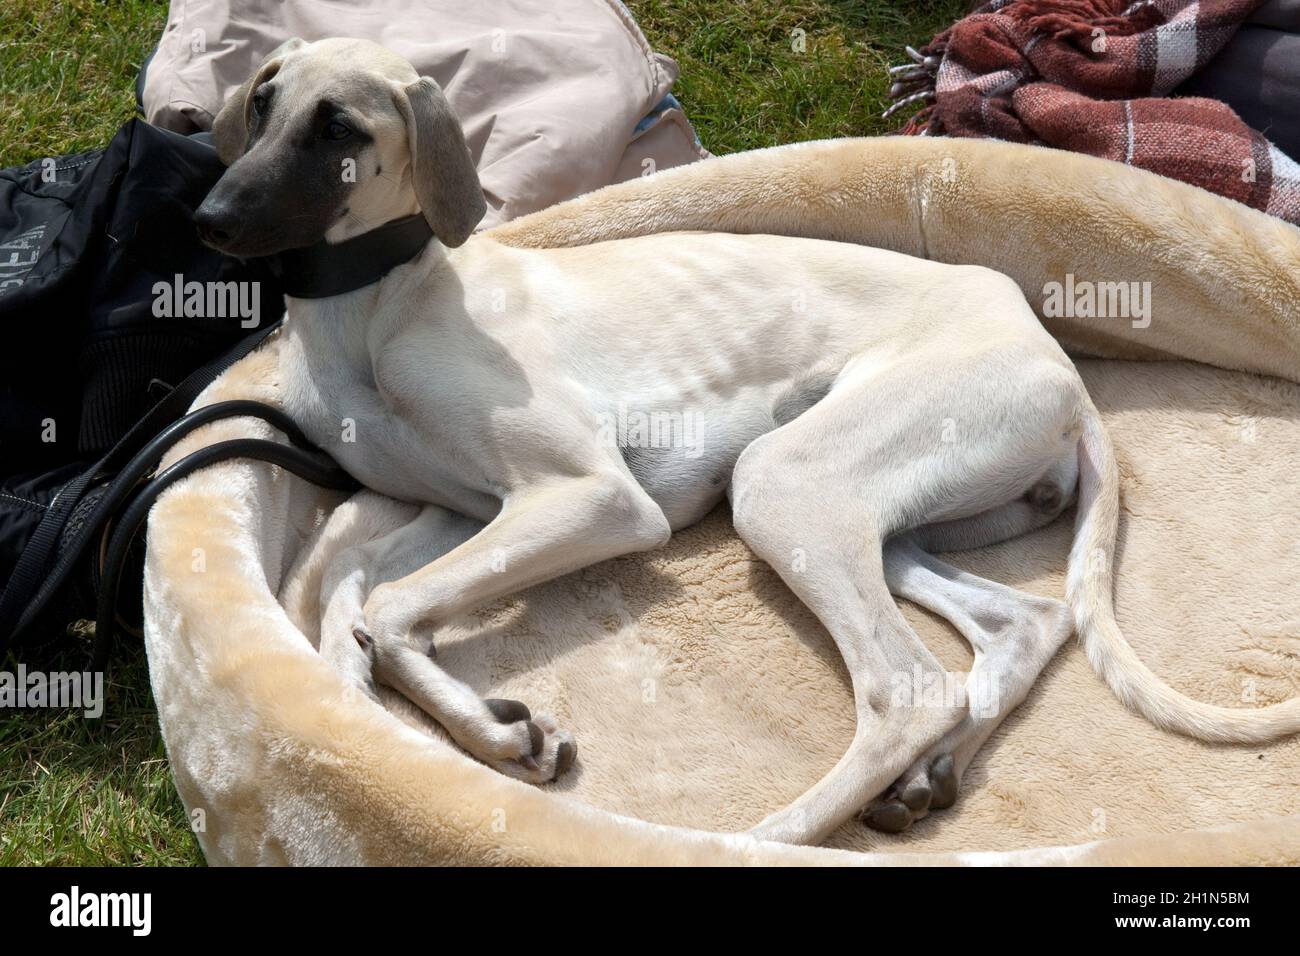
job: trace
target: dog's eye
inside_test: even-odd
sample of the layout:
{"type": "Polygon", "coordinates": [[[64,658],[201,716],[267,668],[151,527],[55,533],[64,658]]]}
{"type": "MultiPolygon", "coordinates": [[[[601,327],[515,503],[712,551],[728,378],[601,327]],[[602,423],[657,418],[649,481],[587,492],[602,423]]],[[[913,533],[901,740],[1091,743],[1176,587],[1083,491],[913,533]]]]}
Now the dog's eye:
{"type": "Polygon", "coordinates": [[[265,110],[268,102],[268,98],[266,94],[259,92],[253,96],[252,105],[254,115],[261,116],[265,110]]]}
{"type": "Polygon", "coordinates": [[[350,128],[341,122],[336,120],[328,123],[325,128],[324,135],[326,139],[335,141],[345,139],[352,134],[350,128]]]}

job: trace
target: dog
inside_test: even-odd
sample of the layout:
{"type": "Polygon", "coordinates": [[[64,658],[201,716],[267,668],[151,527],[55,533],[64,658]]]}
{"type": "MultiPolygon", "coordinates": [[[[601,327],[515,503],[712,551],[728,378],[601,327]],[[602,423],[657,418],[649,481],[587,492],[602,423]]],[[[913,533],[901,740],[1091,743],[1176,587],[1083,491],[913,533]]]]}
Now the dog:
{"type": "Polygon", "coordinates": [[[855,699],[856,734],[840,762],[808,792],[752,829],[758,838],[815,843],[857,813],[871,826],[894,833],[955,801],[961,776],[984,741],[1023,697],[1074,628],[1096,669],[1125,703],[1167,729],[1215,741],[1262,741],[1297,729],[1294,703],[1250,711],[1211,707],[1174,692],[1140,662],[1116,626],[1111,597],[1120,482],[1113,448],[1078,373],[1009,277],[981,267],[942,264],[848,243],[767,235],[679,233],[553,249],[510,248],[473,232],[487,208],[460,123],[436,83],[386,48],[360,40],[284,44],[234,93],[214,121],[213,138],[227,169],[194,216],[202,240],[230,256],[255,257],[359,236],[402,217],[422,214],[435,236],[412,259],[366,287],[321,299],[289,298],[280,356],[284,407],[310,437],[371,490],[421,507],[415,520],[378,527],[322,567],[320,654],[369,694],[390,686],[432,716],[467,753],[513,778],[545,784],[576,761],[573,735],[519,701],[485,700],[436,664],[430,629],[476,606],[612,557],[656,548],[728,497],[737,533],[820,619],[845,659],[855,699]],[[943,564],[932,553],[988,546],[1049,524],[1078,499],[1065,602],[1022,593],[943,564]],[[947,618],[974,648],[973,668],[952,694],[917,694],[948,675],[902,617],[895,595],[947,618]],[[625,409],[693,422],[693,441],[628,442],[602,425],[625,409]]]}

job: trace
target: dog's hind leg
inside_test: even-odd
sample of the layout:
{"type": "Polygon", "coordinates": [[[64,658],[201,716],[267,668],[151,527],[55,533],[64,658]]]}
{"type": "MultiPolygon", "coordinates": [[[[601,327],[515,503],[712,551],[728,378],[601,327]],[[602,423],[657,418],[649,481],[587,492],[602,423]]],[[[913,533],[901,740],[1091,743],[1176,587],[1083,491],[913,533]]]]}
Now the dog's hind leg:
{"type": "MultiPolygon", "coordinates": [[[[752,831],[759,837],[794,842],[816,841],[859,811],[966,718],[964,683],[949,676],[904,620],[885,583],[884,543],[899,532],[981,514],[1018,498],[1077,442],[1078,380],[1064,360],[1027,349],[993,348],[955,360],[948,350],[926,348],[895,362],[862,361],[845,368],[826,399],[789,424],[757,439],[738,459],[730,490],[736,531],[819,617],[843,655],[853,686],[858,727],[846,753],[829,773],[789,807],[767,817],[752,831]],[[946,424],[956,420],[957,440],[948,440],[946,424]]],[[[898,794],[905,806],[924,809],[932,794],[919,789],[898,794]]]]}
{"type": "Polygon", "coordinates": [[[843,757],[823,779],[787,808],[767,817],[751,832],[760,838],[799,843],[819,841],[895,780],[964,716],[961,699],[950,700],[947,707],[930,706],[909,691],[915,686],[943,686],[947,677],[943,667],[913,632],[885,587],[881,546],[884,536],[880,522],[842,474],[834,485],[827,474],[815,481],[779,463],[781,439],[773,433],[758,441],[739,460],[733,482],[733,518],[738,535],[783,577],[794,593],[818,616],[840,649],[852,684],[856,713],[855,735],[843,757]]]}
{"type": "Polygon", "coordinates": [[[930,553],[965,550],[984,547],[1014,538],[1050,524],[1074,501],[1078,482],[1078,451],[1071,447],[1017,498],[973,516],[929,524],[909,532],[910,539],[924,551],[930,553]]]}
{"type": "Polygon", "coordinates": [[[976,753],[996,727],[1023,700],[1034,680],[1072,630],[1068,607],[1061,601],[1030,595],[959,570],[931,556],[931,550],[953,551],[983,547],[1041,528],[1056,519],[1074,500],[1078,477],[1077,451],[1071,447],[1018,498],[974,516],[927,525],[890,540],[885,547],[885,573],[890,592],[947,619],[972,646],[976,658],[966,681],[968,712],[964,720],[901,776],[891,789],[863,812],[863,821],[877,830],[900,832],[932,810],[945,809],[955,801],[962,777],[976,753]],[[899,798],[902,793],[922,794],[927,787],[932,795],[928,807],[915,807],[921,800],[913,796],[910,807],[899,798]]]}
{"type": "MultiPolygon", "coordinates": [[[[364,488],[335,507],[327,519],[316,528],[302,545],[283,579],[277,598],[295,627],[305,635],[314,648],[320,651],[322,627],[322,587],[327,575],[339,576],[338,562],[341,556],[399,528],[415,519],[419,513],[419,506],[397,501],[364,488]]],[[[347,643],[356,645],[350,638],[347,643]]]]}
{"type": "Polygon", "coordinates": [[[884,559],[885,577],[891,593],[907,599],[949,620],[974,648],[975,661],[965,681],[967,714],[900,777],[889,791],[864,811],[863,821],[875,829],[898,833],[932,810],[948,808],[955,802],[961,777],[983,743],[1012,710],[1022,702],[1041,671],[1073,630],[1068,606],[1058,600],[1027,594],[947,565],[922,550],[908,534],[887,542],[884,559]]]}

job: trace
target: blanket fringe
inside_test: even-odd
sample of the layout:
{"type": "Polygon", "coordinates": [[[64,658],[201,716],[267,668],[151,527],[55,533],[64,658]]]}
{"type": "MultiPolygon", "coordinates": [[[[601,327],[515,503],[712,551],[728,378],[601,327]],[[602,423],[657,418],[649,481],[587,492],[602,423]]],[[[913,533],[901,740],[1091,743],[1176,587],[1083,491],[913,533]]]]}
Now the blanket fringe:
{"type": "Polygon", "coordinates": [[[1096,27],[1113,36],[1126,35],[1144,31],[1165,21],[1165,16],[1152,0],[991,0],[970,13],[919,50],[911,46],[904,47],[911,62],[889,67],[891,105],[881,114],[884,120],[908,107],[923,104],[899,131],[902,135],[937,135],[942,133],[936,114],[937,79],[953,30],[969,20],[991,14],[1006,16],[1024,25],[1031,33],[1059,39],[1090,39],[1096,27]]]}
{"type": "Polygon", "coordinates": [[[921,50],[906,45],[905,50],[912,62],[889,67],[888,74],[894,80],[889,91],[889,98],[895,101],[882,113],[882,118],[886,119],[903,109],[914,104],[925,105],[912,117],[901,131],[904,135],[927,135],[932,120],[938,72],[946,44],[939,42],[942,37],[937,40],[921,50]]]}

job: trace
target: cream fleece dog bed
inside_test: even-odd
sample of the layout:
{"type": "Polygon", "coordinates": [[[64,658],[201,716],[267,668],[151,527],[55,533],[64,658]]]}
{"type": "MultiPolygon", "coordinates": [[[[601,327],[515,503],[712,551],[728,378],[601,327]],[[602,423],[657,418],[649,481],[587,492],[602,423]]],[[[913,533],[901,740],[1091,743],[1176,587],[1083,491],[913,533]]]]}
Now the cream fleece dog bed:
{"type": "MultiPolygon", "coordinates": [[[[992,737],[966,776],[958,803],[894,837],[846,824],[824,848],[790,848],[735,835],[812,785],[841,755],[854,729],[848,677],[830,640],[811,615],[735,537],[723,508],[655,553],[624,557],[530,590],[454,622],[439,636],[440,663],[486,696],[510,696],[558,716],[580,742],[577,767],[541,790],[505,778],[465,756],[399,698],[386,710],[346,686],[313,651],[321,567],[338,540],[319,531],[340,500],[265,464],[229,462],[197,474],[163,495],[151,516],[145,590],[147,644],[154,690],[176,784],[210,863],[1300,863],[1300,740],[1253,748],[1208,745],[1163,733],[1121,707],[1072,642],[1057,655],[1025,703],[992,737]]],[[[1204,191],[1091,157],[986,141],[887,138],[801,144],[708,161],[599,191],[485,233],[504,244],[569,245],[680,228],[782,233],[863,242],[950,262],[976,262],[1013,275],[1037,309],[1050,282],[1150,281],[1151,320],[1045,318],[1073,355],[1137,361],[1080,360],[1080,369],[1113,434],[1124,480],[1116,603],[1121,625],[1141,658],[1180,691],[1223,706],[1258,706],[1300,695],[1300,502],[1295,494],[1300,432],[1300,230],[1204,191]]],[[[1063,519],[1036,534],[948,559],[979,574],[1031,592],[1060,597],[1072,527],[1063,519]]],[[[215,382],[198,403],[238,397],[277,401],[275,339],[215,382]]],[[[905,604],[907,616],[950,668],[965,670],[970,654],[945,623],[905,604]]],[[[363,526],[361,515],[407,515],[409,507],[362,491],[330,527],[363,526]]],[[[259,421],[210,425],[174,454],[235,435],[272,436],[259,421]]]]}

